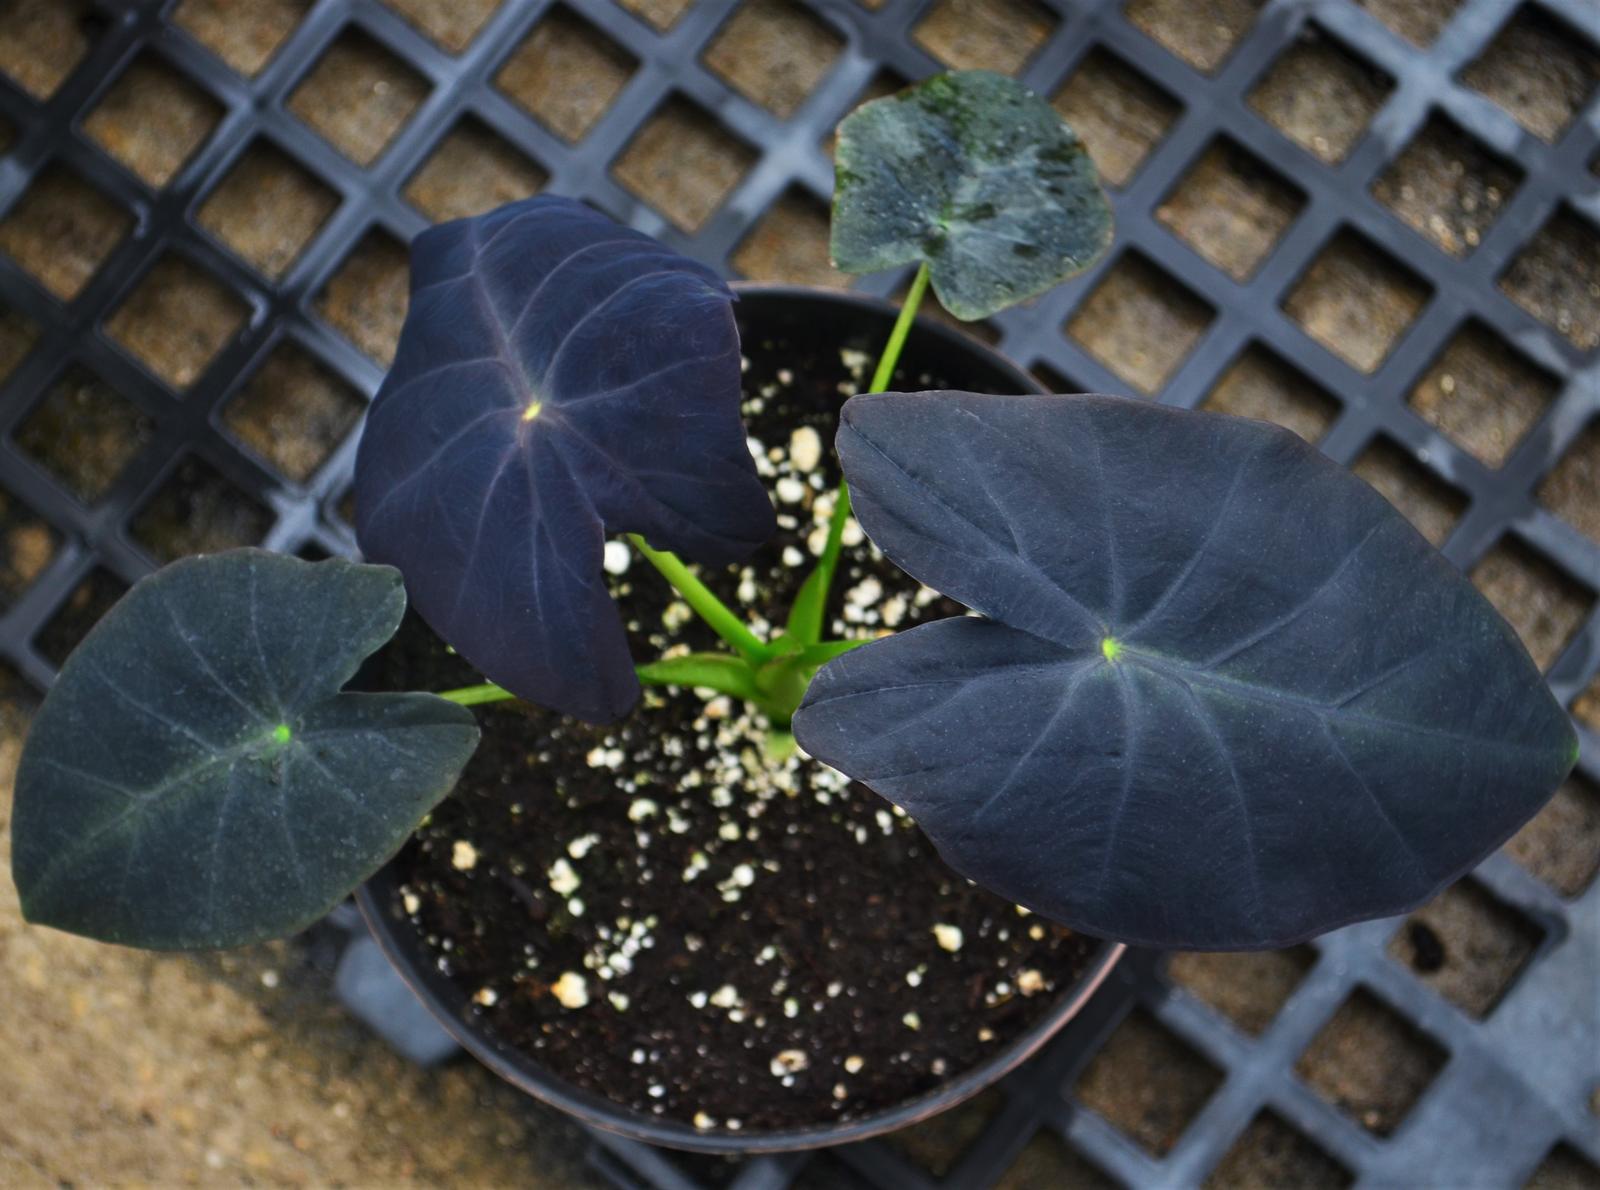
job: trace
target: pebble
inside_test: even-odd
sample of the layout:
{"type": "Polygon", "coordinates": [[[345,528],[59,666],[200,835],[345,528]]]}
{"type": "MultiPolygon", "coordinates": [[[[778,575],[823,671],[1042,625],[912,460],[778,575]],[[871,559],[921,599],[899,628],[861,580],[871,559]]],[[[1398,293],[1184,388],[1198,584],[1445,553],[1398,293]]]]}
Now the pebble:
{"type": "Polygon", "coordinates": [[[474,1002],[484,1007],[492,1007],[498,1002],[498,995],[491,987],[485,987],[478,990],[473,997],[474,1002]]]}
{"type": "Polygon", "coordinates": [[[581,879],[566,859],[562,858],[555,861],[546,872],[550,888],[559,895],[564,897],[575,891],[581,883],[581,879]]]}
{"type": "Polygon", "coordinates": [[[777,1053],[770,1062],[769,1068],[774,1077],[781,1077],[794,1074],[805,1070],[809,1067],[809,1058],[805,1051],[797,1049],[789,1049],[777,1053]]]}
{"type": "Polygon", "coordinates": [[[800,503],[806,494],[806,487],[801,481],[789,476],[778,479],[775,485],[775,492],[781,502],[791,504],[800,503]]]}
{"type": "Polygon", "coordinates": [[[640,822],[659,813],[659,805],[653,800],[649,798],[637,798],[629,806],[628,813],[629,821],[640,822]]]}
{"type": "Polygon", "coordinates": [[[820,436],[815,429],[808,427],[800,427],[791,434],[789,449],[790,460],[795,470],[805,472],[813,470],[820,463],[822,452],[822,444],[820,436]]]}
{"type": "Polygon", "coordinates": [[[478,859],[478,852],[471,842],[463,840],[454,841],[452,849],[452,865],[459,870],[468,871],[474,868],[478,859]]]}
{"type": "Polygon", "coordinates": [[[963,932],[959,927],[944,923],[940,923],[933,926],[933,931],[937,943],[941,949],[953,953],[959,951],[962,947],[964,940],[963,932]]]}
{"type": "Polygon", "coordinates": [[[716,1123],[715,1119],[703,1111],[697,1111],[693,1118],[693,1124],[695,1128],[703,1130],[715,1127],[716,1123]]]}
{"type": "Polygon", "coordinates": [[[721,1008],[732,1008],[738,1003],[738,993],[736,988],[729,984],[725,984],[710,996],[710,1003],[721,1008]]]}
{"type": "Polygon", "coordinates": [[[919,1030],[921,1026],[921,1022],[919,1014],[913,1011],[903,1015],[902,1021],[905,1026],[913,1030],[919,1030]]]}
{"type": "Polygon", "coordinates": [[[617,577],[627,572],[630,566],[632,553],[628,544],[620,541],[607,541],[604,547],[603,568],[608,573],[617,577]]]}
{"type": "Polygon", "coordinates": [[[1045,979],[1038,970],[1029,968],[1019,973],[1016,979],[1017,988],[1025,996],[1031,996],[1044,989],[1046,985],[1045,979]]]}
{"type": "Polygon", "coordinates": [[[581,975],[570,971],[562,974],[551,988],[551,992],[562,1006],[569,1009],[578,1009],[586,1006],[589,1002],[586,979],[581,975]]]}
{"type": "Polygon", "coordinates": [[[864,1067],[864,1059],[858,1055],[850,1055],[843,1061],[843,1067],[847,1073],[854,1075],[860,1072],[864,1067]]]}

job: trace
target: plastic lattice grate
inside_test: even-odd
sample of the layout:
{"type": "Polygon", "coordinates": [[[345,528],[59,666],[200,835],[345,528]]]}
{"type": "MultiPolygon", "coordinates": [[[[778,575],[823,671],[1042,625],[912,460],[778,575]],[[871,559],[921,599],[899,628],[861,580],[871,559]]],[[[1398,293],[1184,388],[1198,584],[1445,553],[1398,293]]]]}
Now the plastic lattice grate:
{"type": "MultiPolygon", "coordinates": [[[[541,188],[577,196],[712,265],[824,281],[830,128],[860,100],[949,65],[1003,68],[1048,96],[1081,128],[1109,181],[1119,228],[1114,252],[1087,275],[974,329],[1060,389],[1121,392],[1280,419],[1381,488],[1503,607],[1580,723],[1584,757],[1571,785],[1506,851],[1409,922],[1368,922],[1271,959],[1135,956],[1052,1048],[975,1106],[935,1156],[911,1137],[718,1169],[717,1182],[745,1187],[1094,1184],[1180,1186],[1266,1174],[1298,1184],[1520,1185],[1534,1173],[1600,1177],[1600,1122],[1591,1109],[1600,1059],[1600,318],[1600,10],[1589,0],[1223,0],[1211,5],[1111,0],[575,0],[445,5],[364,0],[252,6],[227,63],[206,47],[224,11],[209,0],[45,6],[0,59],[0,514],[6,526],[0,664],[34,689],[122,587],[175,553],[249,542],[313,554],[353,550],[346,503],[358,410],[379,382],[405,302],[403,244],[428,223],[541,188]],[[171,122],[154,159],[129,157],[127,126],[158,117],[171,122]],[[752,70],[751,48],[777,36],[792,53],[780,70],[752,70]],[[1149,1072],[1147,1102],[1128,1102],[1116,1088],[1149,1072]],[[35,52],[47,25],[71,61],[35,52]],[[581,88],[547,82],[562,69],[581,71],[581,88]],[[29,258],[41,235],[60,250],[29,258]]],[[[695,1186],[707,1166],[605,1139],[594,1160],[619,1185],[695,1186]]],[[[903,275],[865,278],[864,290],[894,293],[903,275]]]]}

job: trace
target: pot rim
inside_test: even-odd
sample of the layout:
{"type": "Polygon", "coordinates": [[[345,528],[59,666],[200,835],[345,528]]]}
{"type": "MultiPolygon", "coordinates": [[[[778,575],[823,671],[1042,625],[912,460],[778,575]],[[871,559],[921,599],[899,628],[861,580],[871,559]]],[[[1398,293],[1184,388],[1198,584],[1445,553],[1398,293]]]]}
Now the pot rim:
{"type": "MultiPolygon", "coordinates": [[[[996,1053],[925,1094],[850,1121],[771,1130],[696,1129],[692,1125],[643,1114],[574,1085],[542,1065],[535,1056],[495,1042],[486,1030],[458,1013],[433,986],[439,978],[419,969],[405,953],[398,926],[372,887],[382,872],[356,889],[355,898],[368,928],[396,972],[445,1030],[477,1060],[518,1089],[566,1113],[587,1126],[649,1144],[711,1154],[759,1154],[813,1149],[865,1140],[912,1125],[958,1105],[1001,1079],[1036,1053],[1080,1012],[1126,952],[1124,943],[1102,941],[1088,968],[1058,1000],[1048,1015],[996,1053]]],[[[731,285],[738,295],[831,301],[891,316],[899,311],[893,303],[873,295],[819,286],[737,281],[731,285]]],[[[918,318],[917,328],[986,358],[985,362],[1017,380],[1019,392],[1045,392],[1037,380],[982,340],[931,319],[918,318]]]]}
{"type": "MultiPolygon", "coordinates": [[[[790,297],[829,300],[888,315],[892,319],[899,313],[900,307],[888,299],[859,291],[812,284],[745,280],[733,280],[728,283],[736,296],[773,297],[777,298],[790,297]]],[[[1018,382],[1017,393],[1046,394],[1050,389],[996,348],[975,334],[920,313],[912,320],[915,328],[945,340],[951,345],[972,350],[986,357],[986,362],[998,370],[1008,373],[1018,382]]]]}

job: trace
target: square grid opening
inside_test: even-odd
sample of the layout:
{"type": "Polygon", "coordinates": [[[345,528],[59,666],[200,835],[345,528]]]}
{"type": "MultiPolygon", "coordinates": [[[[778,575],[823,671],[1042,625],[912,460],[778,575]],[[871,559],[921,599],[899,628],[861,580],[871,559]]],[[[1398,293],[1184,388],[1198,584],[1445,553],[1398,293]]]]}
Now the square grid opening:
{"type": "Polygon", "coordinates": [[[1409,404],[1421,417],[1488,467],[1500,467],[1559,395],[1559,380],[1524,356],[1487,326],[1472,320],[1456,332],[1410,393],[1409,404]]]}
{"type": "Polygon", "coordinates": [[[1539,668],[1548,670],[1594,607],[1595,594],[1532,547],[1508,534],[1471,571],[1472,580],[1516,631],[1539,668]]]}
{"type": "Polygon", "coordinates": [[[1373,188],[1374,195],[1399,218],[1453,256],[1465,257],[1481,243],[1522,180],[1522,169],[1479,142],[1447,116],[1434,111],[1421,130],[1378,179],[1373,188]]]}
{"type": "Polygon", "coordinates": [[[1440,547],[1451,534],[1467,505],[1465,496],[1440,478],[1397,443],[1386,437],[1380,437],[1368,445],[1352,464],[1351,470],[1385,497],[1433,546],[1440,547]]]}
{"type": "Polygon", "coordinates": [[[287,109],[358,166],[373,163],[405,125],[429,92],[424,79],[367,34],[351,27],[342,33],[296,88],[287,101],[287,109]]]}
{"type": "Polygon", "coordinates": [[[1338,164],[1350,154],[1393,89],[1394,81],[1384,70],[1366,61],[1316,25],[1307,25],[1294,45],[1278,58],[1247,98],[1251,107],[1277,130],[1327,164],[1338,164]]]}
{"type": "Polygon", "coordinates": [[[441,222],[477,214],[537,193],[548,179],[548,172],[474,117],[463,118],[432,150],[422,166],[412,176],[402,191],[409,202],[432,221],[441,222]]]}
{"type": "Polygon", "coordinates": [[[180,255],[170,253],[161,258],[105,323],[105,334],[174,390],[187,390],[247,322],[250,311],[242,299],[212,274],[180,255]]]}
{"type": "Polygon", "coordinates": [[[1522,4],[1496,35],[1484,52],[1461,73],[1462,82],[1487,96],[1531,132],[1549,142],[1562,135],[1600,83],[1600,48],[1543,4],[1530,2],[1522,4]]]}
{"type": "Polygon", "coordinates": [[[1205,1183],[1206,1190],[1233,1190],[1238,1187],[1293,1187],[1297,1190],[1339,1190],[1352,1184],[1354,1178],[1345,1167],[1269,1109],[1258,1114],[1230,1148],[1205,1183]]]}
{"type": "Polygon", "coordinates": [[[494,79],[496,88],[563,140],[573,144],[581,140],[606,113],[632,77],[638,65],[632,55],[564,5],[553,8],[515,49],[494,79]]]}
{"type": "Polygon", "coordinates": [[[222,423],[232,436],[292,482],[305,484],[356,426],[365,409],[365,400],[336,373],[296,343],[287,341],[276,344],[264,362],[222,410],[222,423]]]}
{"type": "Polygon", "coordinates": [[[615,162],[612,173],[625,188],[658,211],[682,231],[694,232],[717,210],[755,162],[756,152],[729,132],[716,119],[684,97],[674,96],[651,116],[615,162]]]}
{"type": "Polygon", "coordinates": [[[1260,343],[1252,343],[1228,366],[1202,403],[1202,408],[1216,412],[1274,422],[1315,443],[1324,435],[1339,414],[1341,403],[1324,388],[1260,343]]]}
{"type": "Polygon", "coordinates": [[[36,100],[47,100],[83,59],[98,35],[101,21],[88,0],[15,0],[0,10],[0,71],[36,100]]]}
{"type": "Polygon", "coordinates": [[[1389,941],[1387,954],[1460,1009],[1476,1018],[1486,1017],[1507,994],[1543,939],[1543,930],[1527,916],[1494,896],[1479,882],[1469,877],[1451,886],[1408,919],[1389,941]]]}
{"type": "Polygon", "coordinates": [[[954,70],[984,69],[1012,75],[1019,73],[1043,45],[1055,27],[1056,17],[1038,0],[937,0],[911,31],[912,41],[947,67],[954,70]]]}
{"type": "Polygon", "coordinates": [[[1359,371],[1372,372],[1380,366],[1425,306],[1432,292],[1423,278],[1358,232],[1345,227],[1326,244],[1284,299],[1283,309],[1312,338],[1359,371]]]}
{"type": "Polygon", "coordinates": [[[1160,1157],[1170,1152],[1222,1082],[1224,1076],[1212,1063],[1178,1038],[1141,1006],[1125,1018],[1090,1062],[1074,1088],[1075,1099],[1101,1116],[1151,1156],[1160,1157]]]}
{"type": "Polygon", "coordinates": [[[1181,103],[1105,47],[1094,46],[1053,97],[1053,106],[1081,137],[1103,181],[1119,187],[1127,184],[1153,149],[1162,141],[1182,111],[1181,103]]]}
{"type": "Polygon", "coordinates": [[[1154,394],[1167,382],[1201,339],[1216,313],[1210,305],[1139,252],[1129,251],[1116,261],[1068,321],[1065,328],[1069,335],[1140,394],[1154,394]]]}
{"type": "Polygon", "coordinates": [[[231,483],[206,460],[191,454],[181,459],[129,526],[133,539],[158,562],[164,564],[190,554],[207,553],[258,544],[272,526],[273,514],[231,483]]]}
{"type": "Polygon", "coordinates": [[[316,312],[373,361],[386,367],[392,359],[409,300],[408,257],[406,247],[382,228],[369,228],[334,272],[315,301],[316,312]]]}
{"type": "Polygon", "coordinates": [[[283,43],[310,11],[314,0],[254,0],[242,6],[234,0],[180,0],[171,15],[174,23],[241,75],[253,76],[265,67],[283,43]]]}
{"type": "Polygon", "coordinates": [[[113,158],[153,188],[164,187],[207,138],[221,119],[222,108],[210,95],[154,55],[146,54],[135,60],[116,81],[83,123],[84,132],[113,158]]]}
{"type": "Polygon", "coordinates": [[[4,253],[56,298],[69,302],[78,296],[133,226],[133,215],[64,165],[50,164],[33,182],[0,220],[0,253],[4,253]]]}
{"type": "Polygon", "coordinates": [[[1366,1130],[1382,1138],[1393,1134],[1443,1068],[1449,1054],[1439,1043],[1363,987],[1358,987],[1316,1036],[1296,1064],[1296,1071],[1315,1092],[1347,1113],[1366,1130]]]}
{"type": "Polygon", "coordinates": [[[0,487],[0,612],[7,608],[30,587],[55,557],[61,538],[56,530],[13,494],[0,487]]]}
{"type": "Polygon", "coordinates": [[[1249,31],[1264,4],[1264,0],[1212,0],[1204,4],[1195,4],[1182,0],[1129,0],[1126,11],[1128,20],[1143,33],[1197,70],[1207,73],[1215,72],[1225,61],[1239,40],[1249,31]]]}
{"type": "Polygon", "coordinates": [[[292,266],[336,209],[339,196],[312,173],[297,164],[271,142],[260,138],[249,146],[198,209],[196,222],[230,251],[268,278],[279,278],[292,266]]]}
{"type": "Polygon", "coordinates": [[[1223,138],[1212,143],[1157,209],[1156,217],[1203,257],[1238,281],[1247,280],[1267,257],[1304,207],[1304,192],[1234,141],[1223,138]]]}
{"type": "Polygon", "coordinates": [[[15,431],[15,441],[26,456],[38,463],[84,506],[99,502],[153,437],[154,420],[82,364],[72,364],[51,387],[44,399],[27,414],[15,431]]]}
{"type": "Polygon", "coordinates": [[[711,41],[702,58],[707,68],[741,95],[783,118],[793,114],[827,73],[843,48],[843,42],[831,28],[792,0],[751,0],[739,7],[711,41]]]}

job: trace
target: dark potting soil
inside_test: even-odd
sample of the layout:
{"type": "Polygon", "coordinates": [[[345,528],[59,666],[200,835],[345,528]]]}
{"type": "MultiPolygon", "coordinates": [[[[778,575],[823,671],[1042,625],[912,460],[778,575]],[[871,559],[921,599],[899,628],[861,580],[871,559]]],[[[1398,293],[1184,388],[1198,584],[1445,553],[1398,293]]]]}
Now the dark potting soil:
{"type": "MultiPolygon", "coordinates": [[[[487,1029],[570,1082],[627,1107],[709,1129],[777,1129],[853,1119],[916,1097],[982,1062],[1041,1019],[1087,968],[1100,944],[1021,911],[948,870],[917,827],[869,789],[808,758],[765,759],[762,727],[735,701],[655,688],[622,724],[599,729],[517,703],[479,708],[485,737],[456,790],[399,857],[402,907],[487,1029]]],[[[740,571],[703,576],[725,600],[758,615],[782,615],[821,548],[839,474],[830,448],[838,406],[871,365],[866,341],[818,354],[772,339],[746,344],[745,413],[754,453],[779,510],[779,535],[740,571]]],[[[869,635],[962,611],[884,561],[852,527],[834,598],[833,635],[869,635]]],[[[719,647],[716,641],[645,562],[614,544],[606,562],[639,656],[719,647]]],[[[391,689],[444,689],[480,679],[413,618],[378,662],[380,684],[391,689]]],[[[946,387],[943,376],[897,375],[898,387],[946,387]]]]}

